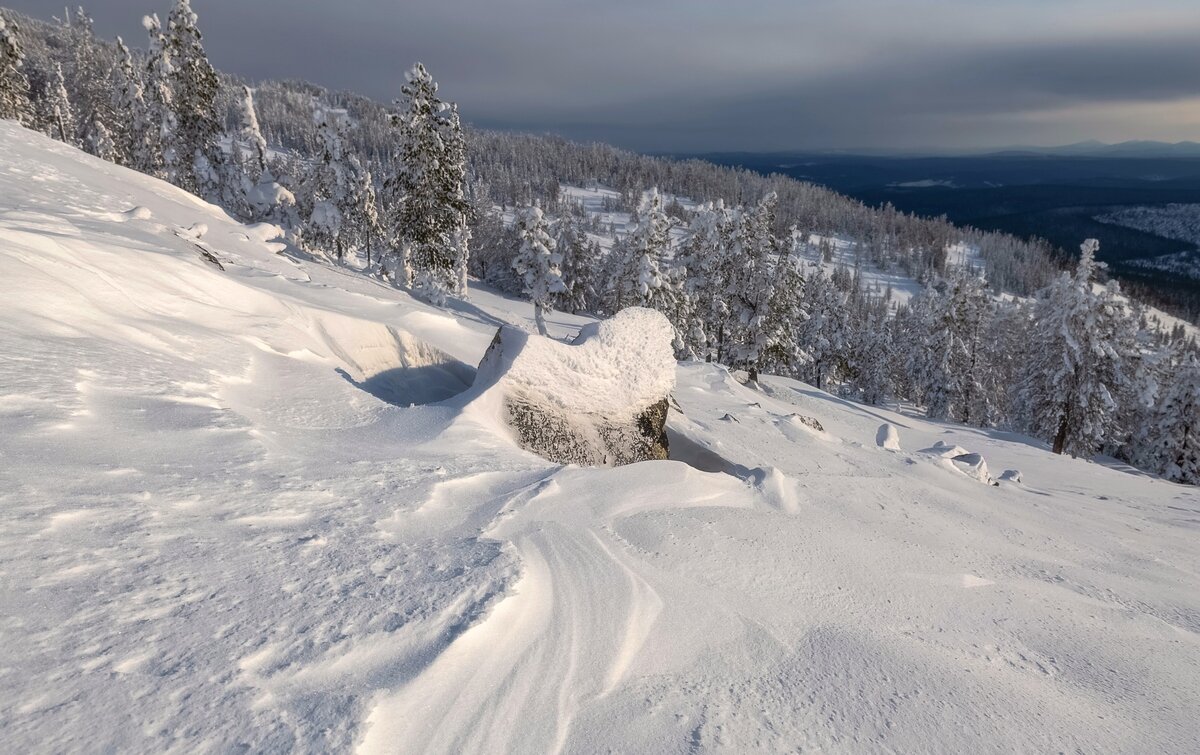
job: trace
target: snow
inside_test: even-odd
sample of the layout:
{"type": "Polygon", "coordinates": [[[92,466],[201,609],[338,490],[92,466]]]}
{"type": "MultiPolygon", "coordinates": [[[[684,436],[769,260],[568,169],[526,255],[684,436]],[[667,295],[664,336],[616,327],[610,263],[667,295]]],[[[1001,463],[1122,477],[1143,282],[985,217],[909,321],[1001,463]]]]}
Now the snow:
{"type": "Polygon", "coordinates": [[[876,435],[876,445],[881,448],[891,451],[901,451],[899,435],[895,426],[889,423],[884,423],[879,426],[876,435]]]}
{"type": "Polygon", "coordinates": [[[985,460],[979,453],[966,453],[955,457],[951,460],[959,469],[969,476],[983,483],[992,484],[993,480],[990,475],[989,469],[985,460]]]}
{"type": "MultiPolygon", "coordinates": [[[[828,276],[841,266],[854,271],[859,260],[856,242],[847,238],[828,236],[813,233],[807,235],[806,263],[818,268],[828,276]],[[823,243],[830,248],[833,258],[829,261],[822,260],[820,249],[823,243]]],[[[892,302],[898,307],[906,304],[922,290],[922,285],[902,272],[884,270],[865,262],[860,269],[864,290],[877,296],[884,296],[890,288],[892,302]]],[[[956,247],[951,249],[951,259],[956,263],[965,260],[966,250],[956,247]]]]}
{"type": "MultiPolygon", "coordinates": [[[[631,212],[605,210],[606,202],[613,206],[618,206],[621,199],[621,192],[603,186],[581,187],[561,183],[559,192],[564,200],[580,205],[588,215],[600,222],[603,227],[613,229],[616,238],[623,238],[633,227],[631,212]]],[[[686,210],[693,211],[698,209],[699,203],[693,199],[663,192],[659,194],[663,208],[677,203],[686,210]]],[[[686,224],[679,224],[670,228],[670,238],[677,245],[685,241],[688,235],[686,224]]],[[[610,250],[614,241],[614,235],[588,235],[598,241],[604,250],[610,250]]],[[[643,193],[644,200],[655,189],[643,193]]]]}
{"type": "MultiPolygon", "coordinates": [[[[243,226],[190,195],[3,122],[0,129],[0,515],[0,750],[27,751],[751,751],[1192,752],[1200,735],[1200,494],[1113,463],[1056,457],[1028,437],[945,424],[845,401],[793,380],[764,375],[752,389],[719,366],[689,362],[673,371],[672,459],[601,470],[550,465],[464,418],[475,368],[500,324],[532,329],[533,307],[475,286],[469,300],[438,310],[357,271],[312,261],[276,239],[269,226],[243,226]],[[1019,474],[985,486],[943,458],[957,447],[1019,474]],[[881,449],[874,442],[881,423],[897,427],[907,449],[940,448],[936,454],[881,449]],[[819,433],[795,416],[818,419],[819,433]]],[[[566,341],[589,321],[550,312],[550,336],[566,341]]]]}
{"type": "MultiPolygon", "coordinates": [[[[1180,331],[1186,339],[1200,339],[1200,326],[1151,306],[1145,306],[1144,310],[1149,326],[1165,334],[1169,334],[1176,330],[1180,331]]],[[[1133,300],[1123,293],[1115,297],[1116,301],[1128,304],[1133,300]]],[[[1098,294],[1104,290],[1105,285],[1093,281],[1092,291],[1098,294]]]]}
{"type": "Polygon", "coordinates": [[[509,326],[501,329],[482,360],[471,390],[464,394],[465,406],[462,415],[468,435],[475,429],[494,432],[545,458],[560,463],[613,466],[651,458],[666,458],[666,449],[661,441],[666,414],[665,401],[674,385],[673,327],[659,311],[630,307],[609,320],[584,326],[570,345],[509,326]],[[656,417],[650,429],[642,426],[643,418],[656,417]]]}
{"type": "Polygon", "coordinates": [[[956,445],[949,444],[944,441],[938,440],[931,447],[919,450],[918,453],[937,457],[945,459],[951,459],[968,454],[966,450],[956,445]]]}
{"type": "Polygon", "coordinates": [[[642,308],[629,308],[610,319],[585,326],[573,344],[564,344],[551,339],[516,332],[524,337],[511,354],[499,354],[481,366],[480,383],[488,389],[500,381],[505,392],[519,394],[537,405],[553,407],[567,413],[611,416],[634,415],[672,392],[675,379],[675,362],[672,349],[673,329],[661,312],[642,308]]]}
{"type": "Polygon", "coordinates": [[[272,208],[282,206],[295,206],[295,197],[291,192],[276,182],[263,180],[249,189],[246,196],[247,201],[251,207],[261,214],[268,212],[272,208]]]}

